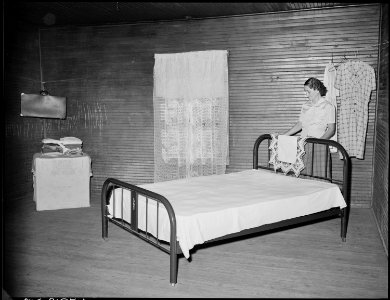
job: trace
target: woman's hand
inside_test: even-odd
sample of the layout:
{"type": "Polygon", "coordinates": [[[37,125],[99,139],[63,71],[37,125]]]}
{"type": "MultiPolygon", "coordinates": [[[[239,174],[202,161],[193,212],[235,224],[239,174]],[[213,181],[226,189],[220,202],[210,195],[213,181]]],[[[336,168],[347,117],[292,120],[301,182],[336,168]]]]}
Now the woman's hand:
{"type": "Polygon", "coordinates": [[[295,125],[283,134],[284,135],[293,135],[298,132],[302,130],[302,124],[299,120],[295,125]]]}

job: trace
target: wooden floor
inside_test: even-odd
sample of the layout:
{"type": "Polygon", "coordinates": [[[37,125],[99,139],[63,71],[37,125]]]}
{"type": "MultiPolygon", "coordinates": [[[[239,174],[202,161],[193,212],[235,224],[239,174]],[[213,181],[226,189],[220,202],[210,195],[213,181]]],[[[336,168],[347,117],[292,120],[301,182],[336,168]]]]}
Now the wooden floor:
{"type": "Polygon", "coordinates": [[[371,209],[352,208],[346,243],[341,242],[339,218],[285,230],[201,248],[193,252],[191,262],[182,257],[179,261],[178,284],[173,287],[169,284],[169,255],[110,224],[108,241],[104,241],[101,236],[100,204],[96,201],[91,207],[37,212],[31,199],[23,201],[17,201],[4,210],[4,256],[3,273],[4,289],[12,297],[156,297],[210,297],[239,298],[246,297],[267,298],[272,297],[295,298],[311,298],[315,297],[330,298],[388,298],[388,258],[384,251],[371,209]]]}

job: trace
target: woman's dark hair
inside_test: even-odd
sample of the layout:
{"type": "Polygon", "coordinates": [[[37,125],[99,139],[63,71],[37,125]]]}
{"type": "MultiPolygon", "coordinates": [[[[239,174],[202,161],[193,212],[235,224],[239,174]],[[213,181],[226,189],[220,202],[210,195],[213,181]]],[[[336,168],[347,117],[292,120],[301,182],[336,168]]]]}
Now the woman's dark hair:
{"type": "Polygon", "coordinates": [[[308,86],[310,88],[314,90],[318,90],[319,91],[321,96],[325,96],[327,92],[327,89],[321,81],[316,78],[310,77],[304,84],[304,86],[308,86]]]}

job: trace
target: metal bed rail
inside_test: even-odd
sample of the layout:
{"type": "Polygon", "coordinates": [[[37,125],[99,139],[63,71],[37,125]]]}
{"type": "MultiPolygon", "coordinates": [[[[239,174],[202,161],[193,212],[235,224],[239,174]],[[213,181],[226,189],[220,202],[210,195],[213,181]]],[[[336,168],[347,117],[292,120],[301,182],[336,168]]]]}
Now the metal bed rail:
{"type": "Polygon", "coordinates": [[[170,281],[173,286],[177,283],[178,255],[182,253],[178,243],[176,234],[177,230],[176,219],[174,211],[171,205],[167,199],[161,195],[126,182],[113,178],[107,178],[103,185],[101,195],[102,232],[103,239],[107,239],[108,235],[108,221],[135,235],[145,241],[170,255],[170,281]],[[160,242],[158,228],[160,211],[159,208],[162,204],[167,211],[170,224],[170,242],[167,247],[160,242]],[[155,201],[157,209],[156,214],[157,218],[156,225],[156,236],[151,235],[148,230],[148,217],[149,201],[155,201]],[[146,228],[142,230],[138,227],[139,195],[144,196],[146,200],[145,204],[146,228]],[[115,190],[120,188],[121,194],[120,198],[121,208],[121,217],[115,217],[116,194],[115,190]],[[124,201],[130,201],[130,222],[124,220],[123,209],[124,211],[124,201]],[[111,194],[113,205],[113,214],[110,218],[107,205],[111,194]],[[130,199],[124,199],[123,194],[124,189],[130,192],[130,199]],[[113,193],[108,193],[110,189],[113,193]]]}

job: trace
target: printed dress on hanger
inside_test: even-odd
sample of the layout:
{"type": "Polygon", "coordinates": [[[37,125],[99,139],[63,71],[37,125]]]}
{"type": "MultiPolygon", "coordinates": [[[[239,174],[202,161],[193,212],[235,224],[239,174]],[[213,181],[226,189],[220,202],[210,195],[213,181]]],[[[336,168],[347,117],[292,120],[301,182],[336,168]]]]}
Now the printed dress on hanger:
{"type": "Polygon", "coordinates": [[[338,127],[338,141],[346,150],[351,157],[354,156],[359,159],[364,159],[364,152],[368,118],[368,104],[370,100],[371,91],[375,89],[376,85],[375,80],[375,73],[373,68],[365,62],[356,60],[343,63],[338,67],[335,84],[335,88],[339,89],[340,95],[340,101],[338,127]]]}

